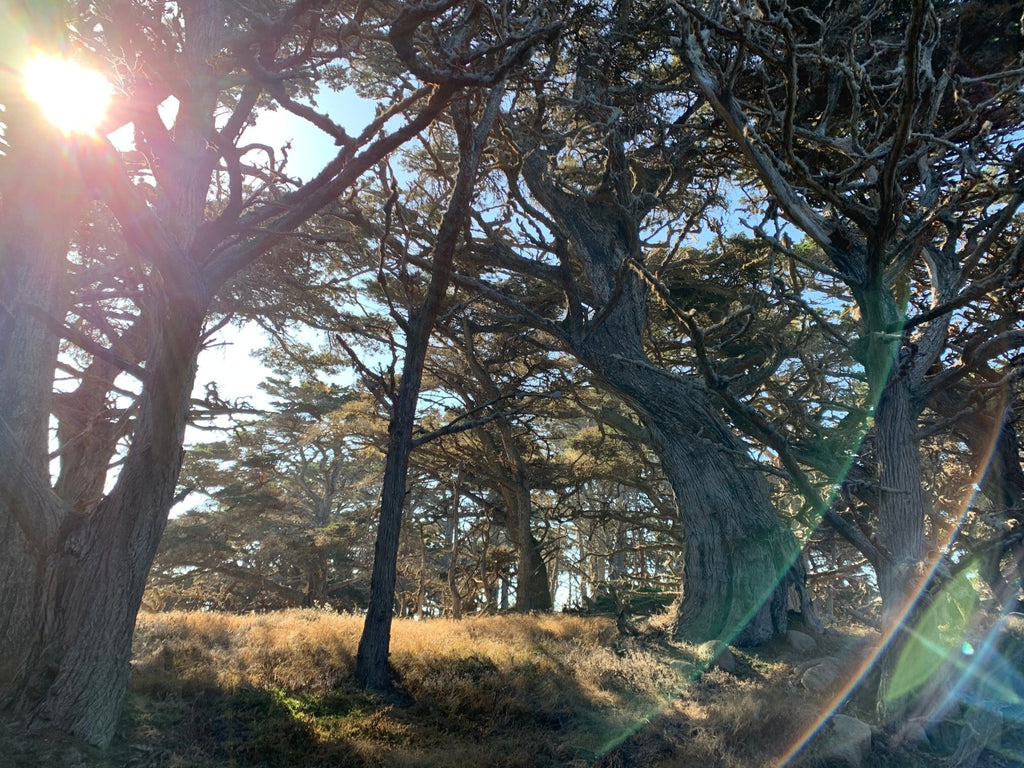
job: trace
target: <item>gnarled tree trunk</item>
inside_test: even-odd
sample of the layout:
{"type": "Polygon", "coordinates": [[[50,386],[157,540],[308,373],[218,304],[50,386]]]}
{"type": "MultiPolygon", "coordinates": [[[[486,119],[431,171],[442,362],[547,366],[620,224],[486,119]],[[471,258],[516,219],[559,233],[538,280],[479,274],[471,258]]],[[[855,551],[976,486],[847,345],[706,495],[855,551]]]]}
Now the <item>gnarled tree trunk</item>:
{"type": "MultiPolygon", "coordinates": [[[[28,724],[53,725],[96,744],[106,744],[113,735],[126,687],[134,625],[148,573],[171,506],[182,457],[181,447],[204,311],[201,307],[185,308],[179,303],[167,314],[165,330],[150,351],[147,369],[155,384],[143,397],[133,442],[115,487],[86,515],[62,505],[56,496],[42,493],[25,513],[60,521],[45,538],[30,536],[15,521],[8,499],[0,509],[5,554],[0,580],[10,603],[4,613],[0,707],[28,724]]],[[[6,434],[5,447],[16,443],[17,435],[6,434]]]]}
{"type": "Polygon", "coordinates": [[[772,506],[767,482],[753,462],[745,460],[746,446],[731,432],[700,386],[660,370],[641,357],[624,361],[619,337],[594,335],[587,342],[581,360],[601,375],[607,385],[634,409],[651,436],[651,444],[674,491],[686,545],[683,578],[683,597],[676,621],[676,636],[697,640],[720,638],[742,645],[758,645],[786,632],[786,603],[793,565],[799,555],[799,546],[772,506]]]}
{"type": "Polygon", "coordinates": [[[8,150],[0,206],[0,589],[7,607],[0,614],[0,708],[6,709],[11,696],[8,686],[25,664],[23,656],[31,645],[47,611],[44,596],[51,588],[46,562],[50,544],[59,534],[64,511],[58,500],[50,495],[47,434],[52,380],[60,342],[47,323],[63,320],[66,300],[61,289],[67,246],[79,211],[78,180],[51,149],[58,136],[48,136],[44,126],[34,137],[35,127],[23,111],[9,108],[5,114],[8,150]]]}
{"type": "MultiPolygon", "coordinates": [[[[182,443],[208,295],[185,264],[183,243],[190,237],[187,226],[180,231],[181,241],[172,243],[151,232],[154,248],[165,248],[178,261],[181,281],[151,274],[142,317],[149,338],[132,438],[113,488],[99,499],[111,455],[65,457],[56,490],[52,489],[49,459],[49,420],[57,352],[69,303],[68,286],[63,284],[71,234],[82,214],[85,199],[78,164],[96,149],[86,141],[75,143],[47,128],[27,104],[9,104],[4,119],[7,145],[0,210],[0,455],[0,579],[5,601],[0,616],[0,711],[31,727],[55,728],[101,746],[112,738],[126,688],[133,630],[146,578],[171,506],[182,457],[182,443]],[[87,463],[100,474],[85,481],[87,463]]],[[[201,219],[208,184],[192,184],[196,211],[179,210],[181,221],[196,225],[201,219]]],[[[113,450],[115,442],[101,434],[95,450],[113,450]]]]}
{"type": "Polygon", "coordinates": [[[619,191],[625,205],[572,195],[561,190],[547,174],[543,153],[533,152],[523,163],[523,175],[532,193],[564,231],[584,271],[596,304],[593,316],[568,327],[563,339],[571,352],[634,410],[650,435],[651,444],[674,491],[685,540],[683,597],[676,625],[676,635],[697,640],[720,638],[749,646],[765,642],[786,631],[786,597],[800,549],[791,531],[774,511],[767,482],[748,458],[745,444],[731,431],[700,381],[683,377],[651,363],[644,346],[649,291],[632,265],[641,252],[637,231],[640,213],[627,209],[628,195],[619,191]]]}

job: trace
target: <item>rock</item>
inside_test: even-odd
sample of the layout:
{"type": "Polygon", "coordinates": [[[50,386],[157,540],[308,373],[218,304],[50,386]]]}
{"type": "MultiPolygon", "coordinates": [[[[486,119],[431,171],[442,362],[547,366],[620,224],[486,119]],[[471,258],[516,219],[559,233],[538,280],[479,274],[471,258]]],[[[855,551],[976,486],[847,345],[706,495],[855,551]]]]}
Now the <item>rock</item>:
{"type": "Polygon", "coordinates": [[[1024,658],[1024,615],[1017,613],[1009,613],[1000,621],[1000,631],[997,643],[997,647],[1000,653],[1010,665],[1018,668],[1024,658]]]}
{"type": "Polygon", "coordinates": [[[932,747],[926,730],[927,720],[923,718],[911,718],[906,721],[899,730],[899,742],[921,749],[926,749],[932,747]]]}
{"type": "Polygon", "coordinates": [[[803,687],[813,693],[824,693],[833,691],[840,681],[841,671],[839,664],[834,658],[827,657],[815,665],[809,667],[801,675],[800,682],[803,687]]]}
{"type": "Polygon", "coordinates": [[[677,660],[670,663],[670,668],[679,675],[690,680],[695,679],[699,674],[694,665],[686,661],[677,660]]]}
{"type": "Polygon", "coordinates": [[[830,719],[814,742],[812,748],[814,756],[830,765],[843,766],[847,768],[861,768],[871,752],[872,729],[869,725],[851,716],[837,714],[830,719]]]}
{"type": "Polygon", "coordinates": [[[813,667],[828,661],[836,661],[838,664],[838,660],[830,656],[822,656],[805,660],[794,667],[794,673],[799,677],[807,670],[813,667]]]}
{"type": "Polygon", "coordinates": [[[1024,639],[1024,614],[1016,612],[1012,612],[1005,615],[1002,621],[1002,625],[1003,631],[1012,633],[1024,639]]]}
{"type": "Polygon", "coordinates": [[[718,668],[730,674],[735,674],[737,667],[737,661],[735,656],[727,645],[718,641],[711,640],[704,643],[698,648],[702,658],[708,659],[707,668],[718,668]]]}
{"type": "Polygon", "coordinates": [[[813,652],[817,647],[817,642],[808,634],[795,630],[789,630],[786,634],[786,642],[792,649],[802,654],[808,654],[813,652]]]}
{"type": "Polygon", "coordinates": [[[87,768],[87,764],[84,755],[77,749],[73,747],[68,747],[61,754],[59,760],[59,765],[63,768],[87,768]]]}

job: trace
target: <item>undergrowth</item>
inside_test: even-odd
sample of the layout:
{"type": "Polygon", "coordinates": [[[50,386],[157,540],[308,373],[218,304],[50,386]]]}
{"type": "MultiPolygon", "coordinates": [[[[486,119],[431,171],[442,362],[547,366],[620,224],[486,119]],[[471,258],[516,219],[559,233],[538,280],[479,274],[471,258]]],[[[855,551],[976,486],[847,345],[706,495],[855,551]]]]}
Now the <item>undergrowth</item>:
{"type": "MultiPolygon", "coordinates": [[[[70,768],[458,768],[674,768],[681,766],[740,768],[775,765],[812,728],[826,703],[799,688],[784,647],[739,655],[734,673],[706,668],[707,650],[669,640],[667,617],[653,618],[638,637],[623,637],[609,618],[565,615],[511,615],[454,620],[394,621],[391,659],[400,694],[389,698],[366,693],[353,683],[354,656],[362,626],[362,618],[307,609],[260,615],[176,612],[144,615],[139,619],[133,651],[133,668],[122,720],[114,744],[103,752],[48,742],[44,759],[20,742],[4,739],[0,722],[0,766],[64,765],[70,768]]],[[[886,760],[885,766],[911,763],[886,760]]]]}
{"type": "Polygon", "coordinates": [[[362,625],[361,617],[298,610],[256,616],[176,612],[141,616],[135,641],[133,671],[119,742],[136,765],[212,768],[231,766],[437,766],[588,766],[663,707],[689,682],[684,645],[672,654],[684,663],[673,666],[663,649],[621,648],[613,621],[607,619],[560,615],[482,617],[464,620],[394,621],[391,660],[402,695],[400,702],[364,693],[352,681],[355,651],[362,625]]]}

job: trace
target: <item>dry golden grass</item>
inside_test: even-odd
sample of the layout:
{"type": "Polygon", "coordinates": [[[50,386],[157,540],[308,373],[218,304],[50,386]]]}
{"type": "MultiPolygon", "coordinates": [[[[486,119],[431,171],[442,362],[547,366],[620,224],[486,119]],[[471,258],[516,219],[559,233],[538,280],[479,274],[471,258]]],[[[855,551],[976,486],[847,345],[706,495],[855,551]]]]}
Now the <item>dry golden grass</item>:
{"type": "Polygon", "coordinates": [[[705,673],[699,683],[688,688],[641,733],[598,761],[599,768],[624,768],[628,766],[655,768],[690,766],[725,768],[755,768],[773,766],[799,741],[816,716],[813,703],[807,699],[807,693],[794,690],[786,681],[782,667],[772,671],[770,677],[738,678],[716,669],[705,673]]]}
{"type": "MultiPolygon", "coordinates": [[[[362,625],[361,617],[297,610],[263,615],[176,612],[144,615],[138,623],[129,693],[119,734],[111,750],[87,753],[86,768],[378,768],[586,768],[752,768],[775,765],[818,716],[824,703],[797,687],[791,653],[781,645],[740,657],[736,674],[702,670],[699,648],[669,641],[663,619],[649,622],[640,638],[621,638],[610,619],[561,615],[518,616],[394,622],[392,660],[403,696],[390,700],[363,692],[352,681],[354,655],[362,625]]],[[[9,748],[0,732],[0,768],[11,755],[16,766],[63,763],[37,760],[17,743],[9,748]]],[[[883,755],[877,766],[925,765],[883,755]]]]}
{"type": "Polygon", "coordinates": [[[395,621],[391,661],[407,701],[397,704],[362,693],[351,683],[354,655],[362,625],[361,617],[300,610],[254,616],[176,612],[141,616],[134,649],[134,668],[123,738],[128,746],[142,738],[163,755],[162,765],[225,766],[229,765],[474,766],[586,766],[666,704],[687,680],[662,654],[640,648],[615,650],[617,631],[609,619],[559,615],[482,617],[463,620],[395,621]]]}

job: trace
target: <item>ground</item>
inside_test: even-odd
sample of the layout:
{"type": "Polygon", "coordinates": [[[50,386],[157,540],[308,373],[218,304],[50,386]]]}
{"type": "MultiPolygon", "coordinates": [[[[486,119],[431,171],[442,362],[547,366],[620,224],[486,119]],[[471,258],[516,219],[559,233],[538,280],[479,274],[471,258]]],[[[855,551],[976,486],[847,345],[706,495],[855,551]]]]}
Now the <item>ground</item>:
{"type": "MultiPolygon", "coordinates": [[[[810,749],[798,749],[812,739],[822,718],[834,709],[870,721],[874,705],[869,692],[807,691],[800,673],[820,657],[845,659],[851,669],[870,638],[860,632],[829,630],[808,653],[781,641],[753,652],[733,649],[735,665],[729,672],[713,664],[707,649],[669,640],[669,621],[656,618],[641,624],[639,635],[622,636],[611,618],[562,615],[511,616],[396,622],[392,656],[400,692],[389,699],[366,694],[352,684],[351,674],[362,619],[321,611],[290,611],[271,614],[162,613],[139,619],[130,687],[118,736],[108,750],[87,749],[41,733],[29,739],[10,723],[0,736],[0,767],[49,765],[79,768],[283,768],[292,766],[461,768],[468,765],[501,768],[663,768],[686,766],[736,768],[783,765],[828,766],[810,749]]],[[[866,766],[948,766],[952,746],[933,733],[928,740],[903,745],[876,729],[866,766]]],[[[1002,750],[984,751],[978,766],[1002,768],[1019,749],[1004,743],[1002,750]]]]}

